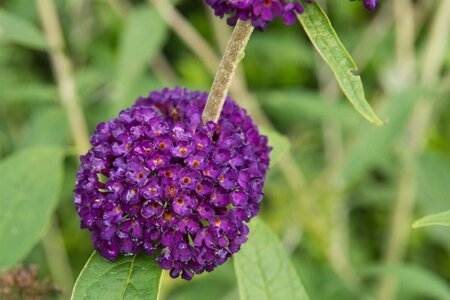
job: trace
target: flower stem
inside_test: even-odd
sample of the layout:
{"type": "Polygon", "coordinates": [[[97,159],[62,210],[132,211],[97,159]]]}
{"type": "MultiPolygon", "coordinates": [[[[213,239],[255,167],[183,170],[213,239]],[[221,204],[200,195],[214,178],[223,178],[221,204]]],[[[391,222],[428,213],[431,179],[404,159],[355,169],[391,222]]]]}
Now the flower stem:
{"type": "Polygon", "coordinates": [[[238,21],[232,34],[227,46],[223,57],[221,61],[212,86],[210,92],[206,105],[203,112],[202,120],[205,125],[208,121],[218,122],[228,92],[235,73],[240,61],[242,60],[245,54],[244,53],[246,47],[254,28],[249,22],[238,21]]]}
{"type": "Polygon", "coordinates": [[[59,91],[60,101],[67,114],[75,145],[79,154],[87,152],[90,148],[88,130],[85,118],[79,100],[76,90],[72,63],[65,52],[65,45],[61,26],[53,0],[36,0],[37,5],[39,12],[42,25],[50,47],[50,56],[59,91]]]}

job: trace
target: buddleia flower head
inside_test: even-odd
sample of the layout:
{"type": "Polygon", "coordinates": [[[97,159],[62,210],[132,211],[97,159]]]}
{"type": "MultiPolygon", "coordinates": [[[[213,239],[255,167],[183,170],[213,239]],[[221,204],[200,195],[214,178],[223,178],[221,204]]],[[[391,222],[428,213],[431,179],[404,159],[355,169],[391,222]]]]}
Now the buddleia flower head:
{"type": "Polygon", "coordinates": [[[81,228],[89,228],[95,249],[103,256],[112,261],[120,255],[132,255],[142,253],[149,255],[158,254],[157,261],[163,269],[169,270],[172,277],[181,276],[188,280],[196,274],[212,270],[237,252],[246,240],[249,230],[245,223],[258,213],[263,194],[263,184],[269,164],[269,148],[265,136],[260,135],[252,119],[232,99],[227,98],[219,121],[202,124],[201,115],[207,99],[207,93],[178,88],[166,90],[154,91],[148,97],[140,98],[132,107],[121,112],[119,117],[98,125],[90,140],[93,146],[86,155],[81,156],[81,165],[77,175],[74,200],[81,222],[81,228]]]}

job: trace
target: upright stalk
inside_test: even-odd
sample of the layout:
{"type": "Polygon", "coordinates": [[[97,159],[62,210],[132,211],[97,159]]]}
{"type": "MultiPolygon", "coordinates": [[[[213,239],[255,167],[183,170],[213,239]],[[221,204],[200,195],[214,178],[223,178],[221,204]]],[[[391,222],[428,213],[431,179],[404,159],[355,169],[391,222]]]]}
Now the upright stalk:
{"type": "Polygon", "coordinates": [[[88,131],[84,115],[80,106],[78,96],[76,92],[75,83],[73,75],[73,70],[71,62],[65,53],[65,45],[62,32],[61,27],[53,0],[36,0],[41,20],[45,34],[50,45],[50,56],[59,91],[60,101],[65,110],[68,117],[69,123],[78,153],[86,153],[90,147],[88,131]]]}
{"type": "Polygon", "coordinates": [[[238,21],[232,34],[220,64],[211,88],[207,102],[203,112],[202,120],[205,125],[209,121],[218,122],[223,106],[236,70],[240,62],[245,55],[245,49],[254,28],[249,22],[238,21]]]}
{"type": "MultiPolygon", "coordinates": [[[[64,51],[65,45],[61,27],[56,9],[53,0],[36,0],[45,35],[50,46],[50,54],[54,75],[56,79],[58,87],[60,102],[66,112],[74,141],[78,154],[82,154],[88,151],[90,147],[87,125],[76,91],[74,78],[72,69],[72,63],[64,51]]],[[[69,261],[58,223],[54,217],[52,225],[43,241],[44,248],[48,259],[48,263],[53,279],[63,288],[64,296],[68,295],[73,285],[73,276],[69,261]]]]}
{"type": "MultiPolygon", "coordinates": [[[[396,196],[391,219],[384,256],[384,262],[389,265],[394,265],[402,261],[408,241],[411,215],[414,206],[414,202],[416,195],[416,185],[411,167],[411,159],[407,159],[417,147],[414,142],[408,141],[402,146],[405,146],[404,157],[400,164],[401,169],[396,196]]],[[[404,88],[410,86],[418,79],[414,77],[416,65],[415,44],[414,8],[411,0],[395,0],[393,3],[395,26],[396,56],[396,70],[399,76],[398,88],[404,88]]],[[[391,300],[396,298],[398,282],[396,278],[390,274],[381,276],[379,285],[378,296],[378,300],[391,300]]],[[[409,134],[410,128],[407,128],[406,134],[409,134]]],[[[416,133],[410,137],[417,137],[416,133]]]]}

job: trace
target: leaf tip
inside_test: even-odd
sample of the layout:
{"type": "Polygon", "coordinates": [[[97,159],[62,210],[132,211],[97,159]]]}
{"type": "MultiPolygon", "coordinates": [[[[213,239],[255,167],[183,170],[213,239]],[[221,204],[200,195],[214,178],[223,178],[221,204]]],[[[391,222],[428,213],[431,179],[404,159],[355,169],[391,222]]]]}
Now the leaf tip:
{"type": "Polygon", "coordinates": [[[388,123],[388,120],[383,121],[375,114],[368,116],[364,116],[369,122],[379,127],[381,127],[388,123]]]}
{"type": "Polygon", "coordinates": [[[374,121],[374,123],[375,125],[380,127],[384,126],[387,122],[382,120],[381,119],[377,117],[374,121]]]}

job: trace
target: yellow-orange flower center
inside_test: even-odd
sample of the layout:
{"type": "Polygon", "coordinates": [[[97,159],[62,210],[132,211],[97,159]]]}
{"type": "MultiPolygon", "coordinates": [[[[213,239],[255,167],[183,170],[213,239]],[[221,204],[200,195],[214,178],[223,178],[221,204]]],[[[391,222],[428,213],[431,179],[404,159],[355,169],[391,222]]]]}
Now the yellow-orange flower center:
{"type": "Polygon", "coordinates": [[[170,212],[165,212],[164,215],[164,220],[167,221],[171,221],[172,219],[172,213],[170,212]]]}

